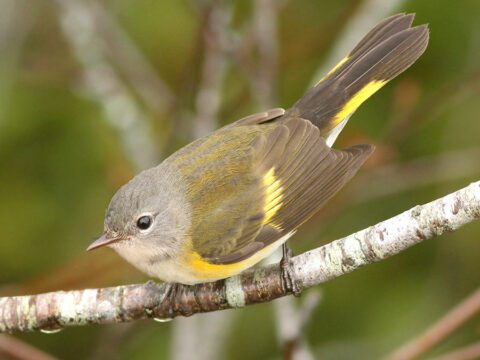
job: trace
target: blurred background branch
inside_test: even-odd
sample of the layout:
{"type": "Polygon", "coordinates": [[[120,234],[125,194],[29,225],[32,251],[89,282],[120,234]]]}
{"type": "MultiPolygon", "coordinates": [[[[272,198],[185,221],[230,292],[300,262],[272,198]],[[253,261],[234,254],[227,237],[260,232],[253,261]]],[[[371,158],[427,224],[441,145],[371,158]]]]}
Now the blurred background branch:
{"type": "Polygon", "coordinates": [[[9,335],[4,334],[0,334],[0,357],[4,359],[23,360],[55,360],[56,358],[24,342],[9,335]]]}
{"type": "Polygon", "coordinates": [[[432,360],[475,360],[480,358],[480,341],[452,352],[435,358],[432,360]]]}
{"type": "Polygon", "coordinates": [[[95,21],[95,25],[105,42],[105,46],[109,56],[120,68],[134,89],[141,97],[144,103],[152,110],[160,114],[168,113],[172,106],[176,105],[176,98],[169,88],[159,76],[157,72],[150,63],[132,41],[128,35],[111,14],[98,2],[91,2],[90,6],[90,10],[95,21]]]}
{"type": "MultiPolygon", "coordinates": [[[[109,124],[118,132],[125,149],[125,155],[131,159],[132,164],[137,171],[156,165],[159,158],[151,135],[150,126],[147,114],[139,105],[113,67],[107,56],[107,50],[106,39],[98,36],[99,22],[112,28],[113,22],[106,17],[99,4],[94,1],[57,0],[62,12],[60,20],[65,36],[83,67],[83,84],[93,100],[97,101],[102,107],[109,124]]],[[[143,65],[142,58],[134,52],[129,57],[136,60],[136,65],[143,65]]],[[[146,95],[146,99],[151,99],[150,91],[146,91],[142,85],[139,92],[146,95]]],[[[128,41],[124,47],[132,51],[133,47],[128,41]]],[[[157,80],[152,82],[158,88],[161,83],[157,80]]],[[[161,85],[161,94],[166,93],[165,87],[161,85]]],[[[158,96],[157,102],[162,101],[162,96],[158,96]]],[[[148,73],[151,73],[150,68],[146,67],[148,73]]],[[[136,79],[137,75],[129,77],[136,79]]],[[[134,74],[129,70],[127,74],[134,74]]],[[[152,81],[156,77],[150,77],[152,81]]]]}
{"type": "Polygon", "coordinates": [[[203,45],[204,51],[200,77],[200,84],[197,92],[195,104],[195,115],[193,119],[193,137],[196,139],[204,136],[214,131],[218,126],[218,115],[221,103],[222,92],[221,91],[227,64],[226,54],[230,45],[229,26],[232,15],[232,6],[229,2],[217,1],[212,1],[206,10],[207,12],[205,28],[203,30],[203,45]]]}
{"type": "MultiPolygon", "coordinates": [[[[387,357],[388,360],[411,360],[416,359],[441,342],[455,331],[466,322],[470,320],[480,312],[480,289],[478,289],[454,308],[423,333],[417,336],[387,357]]],[[[461,351],[469,354],[473,353],[479,356],[478,345],[461,351]]],[[[465,358],[457,354],[446,355],[446,358],[458,359],[465,358]]]]}
{"type": "Polygon", "coordinates": [[[278,339],[283,349],[283,355],[284,359],[311,360],[315,358],[308,345],[305,338],[305,329],[311,319],[312,313],[321,301],[321,294],[319,290],[315,290],[306,294],[305,298],[299,307],[295,307],[291,297],[287,297],[279,299],[275,302],[275,308],[277,324],[278,339]]]}
{"type": "Polygon", "coordinates": [[[0,27],[0,61],[0,94],[3,94],[0,98],[0,131],[5,122],[5,118],[9,104],[10,94],[13,88],[15,77],[17,74],[16,66],[18,61],[27,36],[31,28],[35,14],[35,6],[31,6],[31,12],[25,11],[27,5],[25,1],[13,0],[0,0],[0,27]]]}

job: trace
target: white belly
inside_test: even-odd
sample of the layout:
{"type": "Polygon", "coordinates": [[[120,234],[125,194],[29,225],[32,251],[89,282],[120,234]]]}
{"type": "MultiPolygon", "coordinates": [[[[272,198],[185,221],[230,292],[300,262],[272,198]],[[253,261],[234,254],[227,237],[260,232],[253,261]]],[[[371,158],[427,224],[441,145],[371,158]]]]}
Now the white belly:
{"type": "Polygon", "coordinates": [[[124,248],[114,248],[118,253],[133,265],[147,274],[166,282],[179,283],[190,285],[207,282],[215,281],[236,275],[253,266],[265,258],[271,255],[275,250],[286,242],[296,231],[292,231],[279,239],[275,242],[257,252],[250,257],[235,264],[221,265],[210,265],[205,268],[193,267],[190,263],[178,258],[169,259],[152,263],[145,261],[146,257],[141,258],[139,253],[133,255],[132,249],[124,248]]]}

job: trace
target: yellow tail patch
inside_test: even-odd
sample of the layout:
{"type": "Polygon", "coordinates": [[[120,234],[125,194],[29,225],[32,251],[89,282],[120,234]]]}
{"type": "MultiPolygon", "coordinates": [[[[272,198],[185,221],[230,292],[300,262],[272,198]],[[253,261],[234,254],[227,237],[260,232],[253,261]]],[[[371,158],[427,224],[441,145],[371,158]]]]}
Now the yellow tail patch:
{"type": "Polygon", "coordinates": [[[385,85],[387,81],[379,80],[375,80],[368,83],[351,98],[334,117],[331,122],[331,129],[337,125],[344,119],[358,109],[359,106],[383,86],[385,85]]]}

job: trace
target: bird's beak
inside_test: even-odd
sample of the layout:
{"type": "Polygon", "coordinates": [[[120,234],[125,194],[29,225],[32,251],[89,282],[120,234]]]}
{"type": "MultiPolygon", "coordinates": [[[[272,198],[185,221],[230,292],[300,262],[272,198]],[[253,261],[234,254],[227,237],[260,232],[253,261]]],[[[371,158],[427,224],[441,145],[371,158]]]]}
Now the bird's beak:
{"type": "Polygon", "coordinates": [[[123,240],[123,238],[119,236],[108,236],[108,234],[104,233],[96,240],[88,246],[86,250],[88,251],[92,250],[117,242],[121,240],[123,240]]]}

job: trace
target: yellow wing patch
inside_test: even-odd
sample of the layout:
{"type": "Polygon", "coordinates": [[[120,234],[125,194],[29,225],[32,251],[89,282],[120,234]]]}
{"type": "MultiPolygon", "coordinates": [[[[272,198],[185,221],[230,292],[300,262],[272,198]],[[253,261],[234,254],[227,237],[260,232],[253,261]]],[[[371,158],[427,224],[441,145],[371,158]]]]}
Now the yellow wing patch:
{"type": "Polygon", "coordinates": [[[320,80],[316,85],[317,85],[321,82],[327,78],[343,65],[344,63],[348,61],[349,57],[350,56],[346,56],[338,63],[323,77],[320,80]]]}
{"type": "Polygon", "coordinates": [[[351,114],[365,101],[376,92],[383,86],[385,85],[387,81],[379,80],[379,81],[375,80],[368,83],[351,98],[335,116],[332,121],[332,127],[333,127],[340,123],[344,119],[351,114]]]}
{"type": "MultiPolygon", "coordinates": [[[[210,263],[199,254],[189,247],[181,264],[188,270],[190,275],[197,281],[214,280],[232,276],[252,266],[273,252],[279,245],[287,240],[295,232],[292,231],[271,244],[257,251],[248,258],[235,263],[227,264],[218,264],[210,263]]],[[[262,177],[265,194],[263,207],[264,217],[262,221],[262,226],[268,225],[274,227],[279,230],[282,230],[280,225],[272,222],[272,219],[281,207],[284,196],[280,180],[276,177],[274,168],[273,167],[262,177]]]]}
{"type": "Polygon", "coordinates": [[[283,192],[283,188],[279,179],[276,178],[273,166],[263,177],[263,184],[266,192],[263,209],[265,216],[262,222],[262,226],[268,224],[280,230],[282,228],[277,224],[271,223],[271,220],[281,207],[282,206],[283,192]]]}

